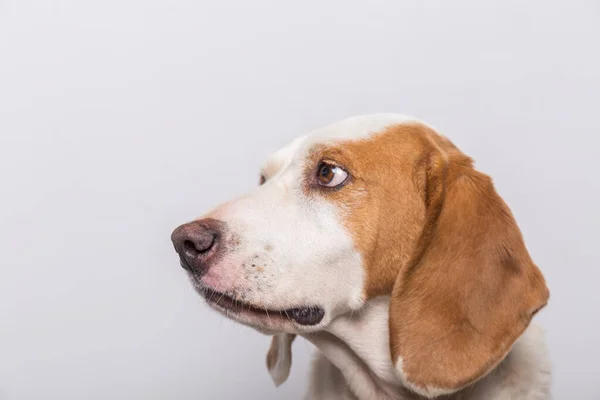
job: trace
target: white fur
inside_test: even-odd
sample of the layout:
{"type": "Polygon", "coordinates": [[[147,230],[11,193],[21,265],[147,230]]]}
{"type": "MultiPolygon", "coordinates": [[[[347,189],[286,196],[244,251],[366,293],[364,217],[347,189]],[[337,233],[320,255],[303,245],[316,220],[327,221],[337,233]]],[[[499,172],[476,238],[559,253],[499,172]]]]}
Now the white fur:
{"type": "MultiPolygon", "coordinates": [[[[325,316],[321,324],[306,329],[314,330],[326,325],[332,317],[359,308],[362,303],[363,268],[360,255],[354,248],[350,237],[340,224],[335,207],[321,198],[306,198],[299,186],[301,167],[289,168],[275,179],[269,180],[257,191],[228,205],[225,211],[217,210],[215,216],[227,222],[231,238],[238,243],[231,253],[218,264],[213,266],[203,278],[207,284],[247,302],[269,309],[286,309],[308,305],[316,305],[325,309],[325,316]]],[[[288,331],[294,333],[301,327],[289,326],[288,331]]],[[[239,321],[252,324],[252,320],[239,321]]]]}
{"type": "Polygon", "coordinates": [[[456,392],[456,389],[449,390],[447,389],[430,386],[423,387],[415,385],[406,378],[406,374],[403,365],[403,358],[399,357],[397,361],[395,366],[395,370],[397,373],[400,380],[404,385],[406,387],[412,391],[424,397],[429,398],[434,398],[450,394],[456,392]]]}
{"type": "Polygon", "coordinates": [[[355,140],[367,138],[371,135],[383,132],[388,128],[395,125],[420,122],[419,120],[411,116],[401,114],[385,113],[377,114],[360,115],[348,118],[313,131],[308,137],[312,143],[319,142],[342,140],[355,140]]]}
{"type": "Polygon", "coordinates": [[[291,163],[300,146],[307,140],[307,136],[300,136],[292,141],[291,143],[272,154],[267,161],[261,170],[263,177],[270,180],[287,169],[291,163]]]}

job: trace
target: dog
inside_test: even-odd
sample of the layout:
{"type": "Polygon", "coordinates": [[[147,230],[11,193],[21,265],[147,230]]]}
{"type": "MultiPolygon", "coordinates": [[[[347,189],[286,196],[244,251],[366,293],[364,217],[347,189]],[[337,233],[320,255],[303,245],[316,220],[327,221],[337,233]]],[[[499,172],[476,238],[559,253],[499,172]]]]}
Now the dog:
{"type": "Polygon", "coordinates": [[[496,191],[490,178],[474,168],[472,159],[428,125],[406,115],[376,114],[351,117],[298,138],[269,157],[261,170],[259,187],[249,194],[216,207],[201,218],[178,227],[171,236],[174,246],[196,290],[213,309],[240,323],[273,336],[266,363],[276,386],[287,380],[291,366],[291,346],[297,334],[317,347],[306,399],[465,399],[550,399],[551,368],[541,328],[530,323],[534,315],[548,303],[549,292],[542,273],[532,261],[511,211],[496,191]]]}

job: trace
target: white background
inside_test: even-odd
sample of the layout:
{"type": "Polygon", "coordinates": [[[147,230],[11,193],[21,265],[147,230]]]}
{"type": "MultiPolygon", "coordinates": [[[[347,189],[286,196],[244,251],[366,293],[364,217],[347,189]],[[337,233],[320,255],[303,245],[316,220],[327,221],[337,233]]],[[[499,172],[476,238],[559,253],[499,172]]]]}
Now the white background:
{"type": "Polygon", "coordinates": [[[0,399],[301,399],[306,383],[311,347],[302,340],[295,341],[291,379],[276,391],[263,365],[269,338],[228,321],[208,310],[190,286],[169,241],[171,230],[214,205],[257,185],[259,164],[267,154],[301,133],[347,116],[371,112],[400,112],[414,115],[436,126],[477,161],[480,169],[494,177],[499,191],[515,212],[535,262],[544,270],[552,293],[550,305],[535,319],[547,328],[555,375],[554,393],[557,400],[600,399],[599,225],[600,3],[596,1],[480,1],[346,1],[55,0],[0,0],[0,399]]]}

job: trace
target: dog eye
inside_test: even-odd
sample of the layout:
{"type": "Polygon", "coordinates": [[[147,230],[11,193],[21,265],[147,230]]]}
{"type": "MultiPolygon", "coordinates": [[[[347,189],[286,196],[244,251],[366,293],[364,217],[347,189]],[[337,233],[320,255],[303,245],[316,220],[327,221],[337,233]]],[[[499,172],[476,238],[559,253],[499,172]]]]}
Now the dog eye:
{"type": "Polygon", "coordinates": [[[345,182],[348,177],[348,173],[340,167],[323,162],[319,167],[317,175],[317,178],[319,185],[331,188],[337,187],[341,185],[345,182]]]}
{"type": "Polygon", "coordinates": [[[259,181],[259,185],[263,186],[262,185],[266,182],[266,179],[264,175],[260,175],[259,181]]]}

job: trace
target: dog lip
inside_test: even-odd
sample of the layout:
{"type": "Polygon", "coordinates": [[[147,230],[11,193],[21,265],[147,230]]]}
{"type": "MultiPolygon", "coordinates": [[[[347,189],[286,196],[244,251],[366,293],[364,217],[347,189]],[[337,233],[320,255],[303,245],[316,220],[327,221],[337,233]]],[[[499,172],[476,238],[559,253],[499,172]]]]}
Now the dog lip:
{"type": "Polygon", "coordinates": [[[287,321],[293,321],[300,325],[307,326],[314,326],[321,322],[325,314],[324,310],[320,307],[314,306],[299,307],[277,310],[268,309],[255,306],[249,303],[243,302],[225,294],[206,287],[200,290],[203,296],[208,303],[216,305],[228,311],[238,314],[246,313],[271,319],[277,319],[287,321]]]}
{"type": "Polygon", "coordinates": [[[323,319],[324,315],[324,310],[318,307],[305,307],[301,308],[295,308],[287,311],[298,324],[311,326],[318,324],[323,319]]]}

